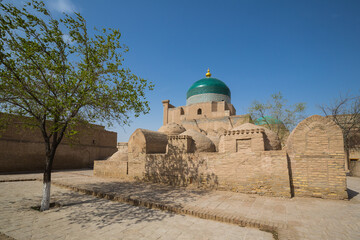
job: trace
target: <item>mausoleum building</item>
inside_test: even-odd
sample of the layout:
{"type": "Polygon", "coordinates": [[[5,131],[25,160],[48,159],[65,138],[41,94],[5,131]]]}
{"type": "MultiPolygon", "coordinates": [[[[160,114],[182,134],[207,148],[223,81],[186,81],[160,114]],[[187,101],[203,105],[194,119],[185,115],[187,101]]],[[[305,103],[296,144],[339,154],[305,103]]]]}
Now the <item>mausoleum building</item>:
{"type": "Polygon", "coordinates": [[[281,197],[306,196],[337,199],[347,199],[343,141],[341,129],[329,119],[316,115],[303,120],[290,134],[283,149],[277,134],[266,128],[258,121],[254,125],[250,115],[236,115],[236,111],[231,102],[231,92],[229,88],[222,80],[211,77],[209,69],[205,77],[193,83],[187,91],[186,98],[186,105],[177,107],[170,104],[170,100],[163,100],[163,125],[156,131],[138,129],[130,136],[127,151],[123,149],[105,161],[95,161],[94,168],[94,174],[98,176],[137,179],[145,181],[158,182],[179,186],[197,187],[211,189],[217,189],[281,197]]]}

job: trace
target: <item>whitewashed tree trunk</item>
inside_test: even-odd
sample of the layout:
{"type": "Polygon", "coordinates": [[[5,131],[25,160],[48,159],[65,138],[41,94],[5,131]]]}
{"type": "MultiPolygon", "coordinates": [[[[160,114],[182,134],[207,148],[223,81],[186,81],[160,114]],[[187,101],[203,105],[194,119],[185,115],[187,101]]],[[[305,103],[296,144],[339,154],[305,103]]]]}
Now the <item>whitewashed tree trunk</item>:
{"type": "Polygon", "coordinates": [[[51,155],[46,157],[46,165],[43,177],[43,195],[41,203],[40,211],[44,211],[49,210],[50,206],[50,195],[51,177],[51,172],[53,156],[52,157],[51,155]]]}
{"type": "MultiPolygon", "coordinates": [[[[43,195],[40,208],[40,211],[44,211],[49,210],[50,206],[50,192],[51,180],[52,166],[54,159],[57,147],[61,141],[65,132],[67,124],[62,128],[60,132],[60,136],[58,138],[58,132],[54,131],[51,142],[50,139],[47,135],[46,132],[46,122],[43,123],[44,128],[42,130],[45,142],[45,152],[46,150],[45,167],[43,177],[43,195]]],[[[52,123],[56,126],[57,120],[52,123]]]]}
{"type": "Polygon", "coordinates": [[[48,182],[44,182],[43,185],[43,197],[41,203],[40,211],[44,211],[49,209],[50,205],[50,189],[51,183],[50,181],[48,182]]]}

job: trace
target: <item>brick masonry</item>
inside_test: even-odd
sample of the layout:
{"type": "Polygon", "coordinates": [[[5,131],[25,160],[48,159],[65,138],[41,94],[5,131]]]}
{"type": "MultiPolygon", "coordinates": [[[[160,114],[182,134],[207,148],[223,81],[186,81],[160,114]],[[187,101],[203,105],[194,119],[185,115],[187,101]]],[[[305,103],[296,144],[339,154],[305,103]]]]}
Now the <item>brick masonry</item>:
{"type": "Polygon", "coordinates": [[[346,186],[345,161],[343,142],[343,136],[340,128],[332,121],[322,116],[314,115],[301,122],[293,131],[290,135],[287,141],[287,149],[289,160],[289,167],[291,174],[293,194],[296,196],[307,196],[327,198],[338,199],[342,199],[347,198],[346,186]]]}
{"type": "MultiPolygon", "coordinates": [[[[35,171],[44,169],[45,165],[45,151],[44,142],[40,130],[36,128],[34,129],[24,128],[20,118],[14,116],[7,128],[2,131],[0,137],[0,172],[35,171]]],[[[86,126],[79,126],[76,130],[80,132],[71,140],[64,138],[57,150],[53,165],[53,169],[70,169],[92,167],[95,159],[104,159],[110,156],[117,151],[117,133],[104,130],[104,126],[94,125],[88,125],[86,126]]]]}
{"type": "Polygon", "coordinates": [[[290,197],[290,188],[286,158],[286,153],[282,151],[268,151],[267,152],[227,153],[220,153],[170,154],[156,154],[146,155],[144,174],[144,179],[154,182],[160,182],[178,186],[187,186],[191,184],[200,187],[234,191],[236,192],[255,193],[263,195],[290,197]]]}

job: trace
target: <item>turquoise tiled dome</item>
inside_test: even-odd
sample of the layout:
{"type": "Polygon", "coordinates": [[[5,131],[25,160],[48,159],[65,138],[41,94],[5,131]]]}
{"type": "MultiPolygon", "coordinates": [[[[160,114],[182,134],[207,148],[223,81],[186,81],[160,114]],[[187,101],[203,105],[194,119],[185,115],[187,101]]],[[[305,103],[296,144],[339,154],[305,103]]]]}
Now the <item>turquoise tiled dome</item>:
{"type": "Polygon", "coordinates": [[[218,102],[223,101],[231,104],[231,94],[230,90],[225,83],[218,79],[212,78],[209,68],[206,74],[206,78],[203,78],[197,81],[191,86],[187,92],[186,105],[188,105],[205,102],[218,102]]]}
{"type": "Polygon", "coordinates": [[[218,79],[209,77],[210,78],[204,78],[197,81],[191,86],[187,92],[187,99],[188,99],[192,96],[202,94],[212,93],[225,95],[231,98],[231,94],[230,90],[225,83],[218,79]]]}

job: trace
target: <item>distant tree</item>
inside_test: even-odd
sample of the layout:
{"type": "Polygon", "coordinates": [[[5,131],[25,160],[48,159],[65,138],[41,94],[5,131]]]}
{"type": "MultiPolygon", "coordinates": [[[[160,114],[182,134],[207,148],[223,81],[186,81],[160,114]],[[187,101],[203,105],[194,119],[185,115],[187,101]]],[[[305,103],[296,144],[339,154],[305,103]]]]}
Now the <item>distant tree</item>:
{"type": "Polygon", "coordinates": [[[283,146],[289,133],[304,117],[304,112],[306,107],[306,103],[298,103],[291,106],[287,105],[287,100],[283,96],[281,92],[278,93],[272,94],[270,99],[266,103],[262,103],[258,101],[254,101],[248,109],[249,113],[256,124],[261,125],[271,130],[276,133],[280,140],[283,146]]]}
{"type": "Polygon", "coordinates": [[[23,8],[19,8],[10,3],[0,2],[0,110],[4,112],[29,117],[27,124],[36,127],[41,131],[45,148],[45,165],[43,181],[43,197],[41,203],[41,211],[49,209],[50,197],[51,173],[54,158],[56,151],[64,136],[73,134],[72,127],[81,122],[109,122],[116,121],[120,124],[128,124],[130,115],[137,117],[142,113],[147,114],[150,108],[145,98],[145,90],[152,90],[153,85],[145,80],[138,77],[122,66],[123,55],[129,49],[120,43],[120,32],[115,29],[103,29],[93,34],[89,34],[85,19],[78,12],[73,15],[64,14],[60,19],[53,18],[43,2],[34,0],[25,3],[23,8]]]}
{"type": "Polygon", "coordinates": [[[360,96],[351,96],[347,95],[346,97],[341,96],[332,103],[328,105],[321,105],[320,108],[326,116],[332,119],[341,129],[343,134],[344,144],[345,158],[345,168],[347,172],[349,169],[350,159],[350,150],[359,147],[360,121],[360,96]]]}

